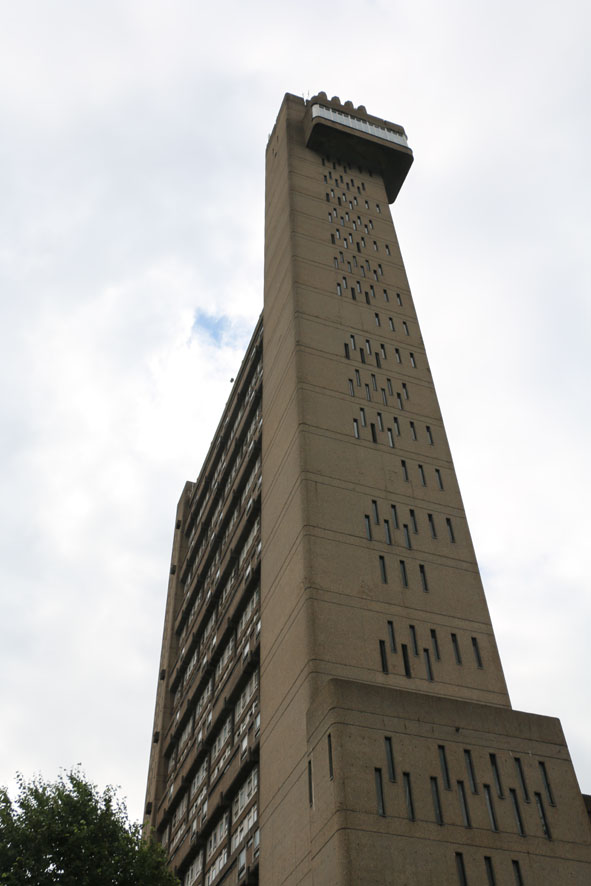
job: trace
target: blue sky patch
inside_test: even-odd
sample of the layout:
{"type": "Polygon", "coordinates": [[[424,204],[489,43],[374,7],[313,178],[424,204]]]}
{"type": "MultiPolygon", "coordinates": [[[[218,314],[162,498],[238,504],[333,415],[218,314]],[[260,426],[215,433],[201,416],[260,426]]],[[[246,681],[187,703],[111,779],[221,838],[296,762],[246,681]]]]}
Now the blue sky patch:
{"type": "Polygon", "coordinates": [[[198,309],[195,313],[192,332],[204,334],[209,338],[217,345],[221,345],[225,337],[231,326],[231,321],[229,317],[225,315],[217,316],[210,315],[198,309]]]}

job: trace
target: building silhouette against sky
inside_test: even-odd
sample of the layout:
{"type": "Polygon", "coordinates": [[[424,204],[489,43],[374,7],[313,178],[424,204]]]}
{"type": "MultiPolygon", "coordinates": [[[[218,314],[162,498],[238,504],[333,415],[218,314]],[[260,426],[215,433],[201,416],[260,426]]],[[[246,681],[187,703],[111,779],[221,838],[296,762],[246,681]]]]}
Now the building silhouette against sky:
{"type": "Polygon", "coordinates": [[[413,161],[403,128],[321,93],[308,101],[286,94],[267,147],[264,308],[197,483],[187,482],[177,510],[145,814],[185,886],[248,883],[323,886],[473,884],[589,884],[591,880],[591,828],[559,721],[512,710],[428,362],[389,209],[413,161]]]}

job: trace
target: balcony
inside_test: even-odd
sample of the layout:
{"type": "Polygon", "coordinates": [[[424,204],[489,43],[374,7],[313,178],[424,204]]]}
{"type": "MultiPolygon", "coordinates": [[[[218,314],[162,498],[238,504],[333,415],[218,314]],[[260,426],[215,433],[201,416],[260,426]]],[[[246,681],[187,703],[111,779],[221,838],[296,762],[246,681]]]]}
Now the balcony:
{"type": "Polygon", "coordinates": [[[413,156],[402,128],[371,117],[359,108],[354,114],[347,111],[356,111],[350,102],[343,107],[337,99],[329,100],[322,92],[308,104],[304,126],[307,147],[317,152],[336,156],[375,172],[383,178],[389,203],[394,202],[413,161],[413,156]]]}

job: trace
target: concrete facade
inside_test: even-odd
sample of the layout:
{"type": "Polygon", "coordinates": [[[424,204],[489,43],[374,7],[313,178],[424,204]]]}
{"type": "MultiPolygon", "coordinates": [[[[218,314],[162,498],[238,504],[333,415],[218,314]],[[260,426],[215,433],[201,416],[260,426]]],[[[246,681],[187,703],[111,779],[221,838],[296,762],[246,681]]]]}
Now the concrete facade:
{"type": "Polygon", "coordinates": [[[265,307],[200,476],[183,491],[177,516],[145,814],[186,886],[217,883],[334,884],[590,883],[591,835],[589,820],[558,721],[512,710],[424,346],[389,209],[413,161],[403,129],[321,93],[308,101],[286,94],[266,151],[265,307]]]}

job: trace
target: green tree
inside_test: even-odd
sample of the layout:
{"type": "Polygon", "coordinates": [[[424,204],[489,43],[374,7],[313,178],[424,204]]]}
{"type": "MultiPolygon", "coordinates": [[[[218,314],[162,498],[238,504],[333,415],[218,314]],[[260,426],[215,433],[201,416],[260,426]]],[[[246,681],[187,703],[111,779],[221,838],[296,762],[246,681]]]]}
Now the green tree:
{"type": "Polygon", "coordinates": [[[178,880],[166,867],[166,860],[161,847],[151,840],[143,839],[140,824],[129,822],[125,803],[117,797],[115,789],[108,786],[102,794],[78,769],[62,774],[53,784],[37,776],[28,782],[21,776],[17,776],[18,796],[12,802],[5,788],[0,788],[0,886],[122,886],[178,886],[178,880]]]}

